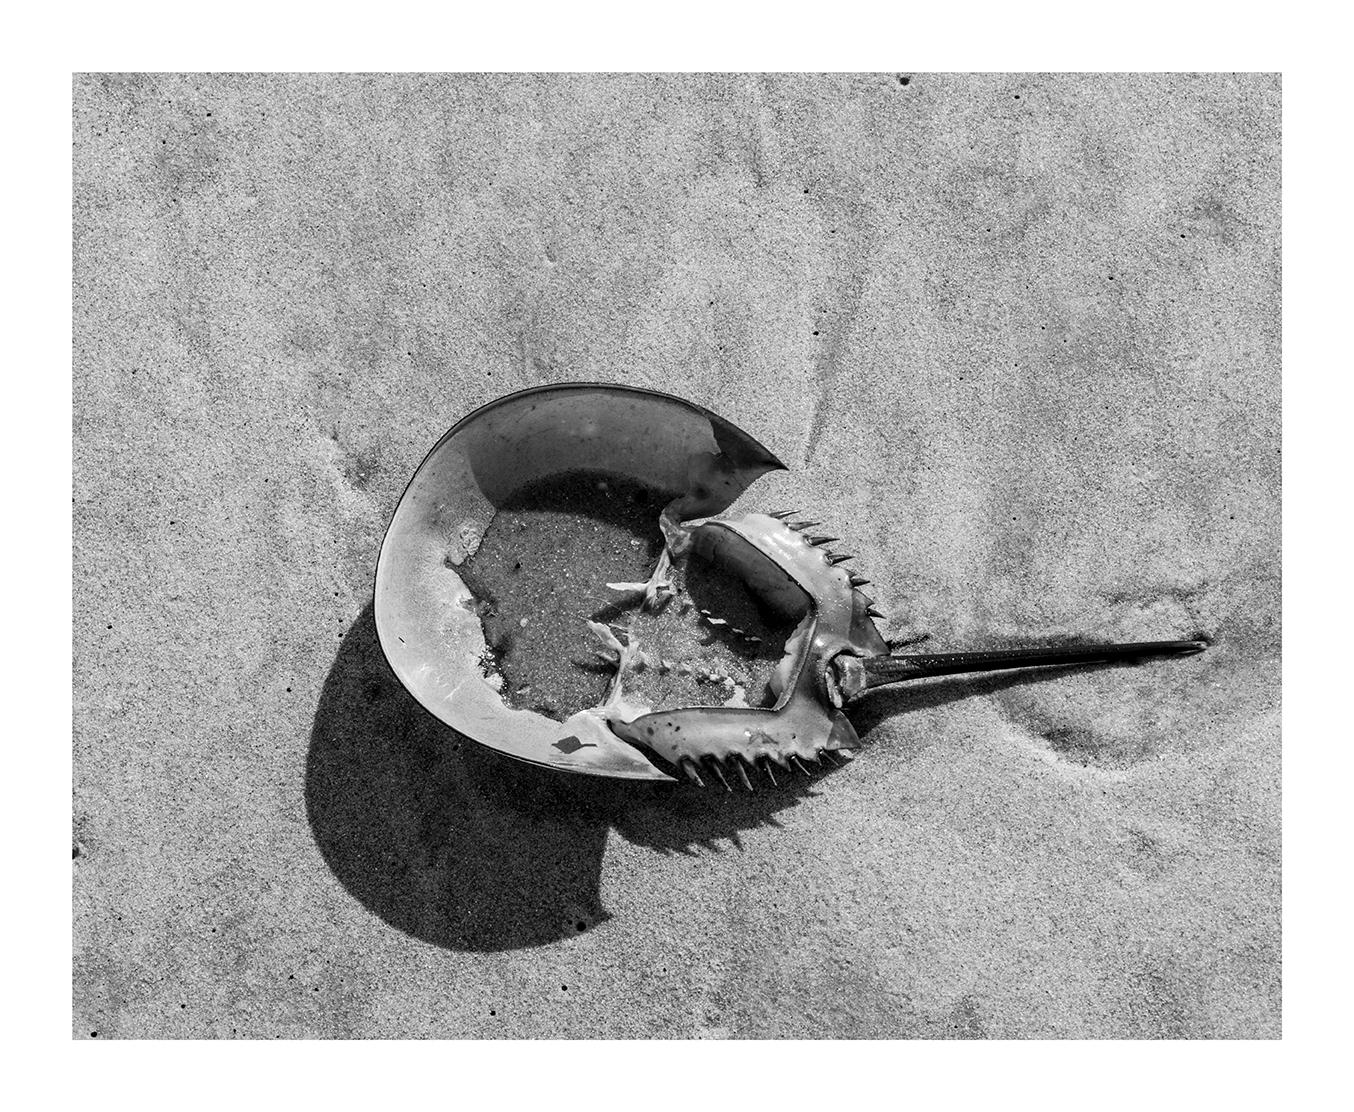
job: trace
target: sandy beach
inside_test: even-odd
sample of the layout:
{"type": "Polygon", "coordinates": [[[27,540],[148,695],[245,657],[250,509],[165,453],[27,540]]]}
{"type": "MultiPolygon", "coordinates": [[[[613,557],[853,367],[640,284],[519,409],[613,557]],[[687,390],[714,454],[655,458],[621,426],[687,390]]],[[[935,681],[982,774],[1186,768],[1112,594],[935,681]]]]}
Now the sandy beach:
{"type": "Polygon", "coordinates": [[[74,1035],[79,1038],[1277,1038],[1280,1033],[1280,82],[1276,75],[938,75],[76,76],[74,88],[74,1035]],[[803,510],[855,554],[894,638],[924,636],[936,652],[1086,636],[1111,641],[1207,637],[1202,655],[1140,665],[949,679],[871,694],[851,713],[864,747],[849,766],[786,790],[742,794],[564,779],[486,753],[424,713],[385,666],[372,621],[372,574],[385,527],[418,461],[457,419],[500,394],[575,379],[675,392],[738,423],[788,465],[750,488],[739,508],[803,510]]]}

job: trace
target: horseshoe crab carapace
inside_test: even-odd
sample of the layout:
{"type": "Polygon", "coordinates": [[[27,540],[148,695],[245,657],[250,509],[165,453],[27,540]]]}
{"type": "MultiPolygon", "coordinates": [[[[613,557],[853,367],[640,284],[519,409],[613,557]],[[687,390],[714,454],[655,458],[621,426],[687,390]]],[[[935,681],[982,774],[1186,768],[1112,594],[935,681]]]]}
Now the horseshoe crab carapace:
{"type": "Polygon", "coordinates": [[[517,492],[547,477],[578,472],[610,473],[655,491],[680,494],[682,515],[695,518],[725,510],[758,476],[785,466],[751,436],[700,405],[654,391],[610,384],[572,383],[525,390],[490,402],[459,421],[428,453],[405,490],[386,533],[378,560],[375,589],[375,617],[379,640],[392,670],[417,701],[441,721],[481,744],[524,761],[579,773],[635,779],[667,780],[672,778],[609,728],[600,714],[581,710],[562,721],[505,702],[500,679],[484,666],[490,654],[474,597],[461,574],[497,513],[517,492]]]}
{"type": "MultiPolygon", "coordinates": [[[[774,782],[776,770],[803,773],[859,745],[846,711],[851,700],[878,685],[962,672],[1134,660],[1153,655],[1187,655],[1204,649],[1202,639],[1071,645],[949,653],[895,653],[873,623],[881,615],[863,589],[869,581],[843,565],[853,558],[830,548],[835,538],[810,532],[818,523],[797,521],[788,513],[721,516],[758,476],[784,467],[767,449],[732,423],[691,402],[650,390],[603,384],[562,384],[515,393],[480,408],[451,428],[420,465],[395,511],[378,560],[374,609],[381,646],[400,681],[434,716],[482,745],[534,764],[588,775],[670,781],[678,770],[694,783],[753,784],[754,772],[774,782]],[[633,601],[625,629],[588,621],[612,675],[604,699],[556,718],[508,701],[485,634],[484,603],[467,584],[481,541],[499,513],[524,491],[555,476],[608,474],[662,495],[661,549],[648,580],[605,584],[633,601]],[[728,676],[653,653],[653,622],[679,591],[673,583],[694,556],[728,571],[790,632],[768,686],[768,705],[748,705],[743,689],[728,676]],[[707,705],[656,705],[640,690],[656,671],[696,671],[708,691],[716,679],[734,688],[728,700],[711,696],[707,705]]],[[[728,629],[728,618],[700,609],[712,633],[728,629]]],[[[743,640],[761,640],[736,627],[743,640]]]]}

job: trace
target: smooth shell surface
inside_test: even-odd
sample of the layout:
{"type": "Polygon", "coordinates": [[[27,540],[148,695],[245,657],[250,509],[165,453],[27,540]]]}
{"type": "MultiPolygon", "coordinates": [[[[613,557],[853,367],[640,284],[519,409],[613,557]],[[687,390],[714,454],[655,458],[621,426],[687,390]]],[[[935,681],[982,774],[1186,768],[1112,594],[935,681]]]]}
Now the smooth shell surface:
{"type": "Polygon", "coordinates": [[[547,476],[581,470],[608,471],[660,490],[685,491],[693,474],[709,475],[709,466],[692,466],[697,461],[718,461],[719,490],[702,490],[705,514],[727,507],[759,476],[784,465],[749,435],[701,406],[657,392],[615,385],[576,383],[536,388],[500,398],[464,418],[437,443],[413,476],[393,516],[377,563],[374,614],[381,646],[395,674],[418,702],[442,722],[484,745],[524,761],[575,772],[632,779],[671,780],[634,747],[614,735],[600,714],[582,710],[562,723],[532,711],[508,707],[483,666],[487,647],[472,595],[456,569],[473,554],[498,509],[521,487],[547,476]]]}

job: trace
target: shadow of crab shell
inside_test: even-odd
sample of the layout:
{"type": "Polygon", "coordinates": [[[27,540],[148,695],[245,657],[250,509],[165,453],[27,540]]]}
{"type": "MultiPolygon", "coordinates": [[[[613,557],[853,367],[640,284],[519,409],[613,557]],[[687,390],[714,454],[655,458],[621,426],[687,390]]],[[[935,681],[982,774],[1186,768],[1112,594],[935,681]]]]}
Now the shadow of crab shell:
{"type": "Polygon", "coordinates": [[[606,918],[597,887],[607,827],[585,812],[531,804],[531,796],[517,796],[485,751],[423,710],[391,674],[378,645],[370,606],[347,632],[324,684],[314,720],[306,765],[306,811],[315,841],[328,866],[347,891],[372,913],[402,932],[445,948],[473,951],[501,950],[548,943],[606,918]]]}
{"type": "Polygon", "coordinates": [[[782,781],[781,790],[734,794],[673,784],[610,780],[554,771],[516,761],[472,742],[425,712],[391,673],[378,643],[370,604],[346,633],[326,678],[315,713],[306,761],[305,803],[312,834],[326,864],[351,896],[392,927],[436,946],[463,951],[499,951],[546,944],[593,929],[609,919],[600,891],[601,864],[611,830],[632,843],[664,854],[737,850],[744,832],[776,823],[776,815],[813,789],[811,780],[782,781]]]}

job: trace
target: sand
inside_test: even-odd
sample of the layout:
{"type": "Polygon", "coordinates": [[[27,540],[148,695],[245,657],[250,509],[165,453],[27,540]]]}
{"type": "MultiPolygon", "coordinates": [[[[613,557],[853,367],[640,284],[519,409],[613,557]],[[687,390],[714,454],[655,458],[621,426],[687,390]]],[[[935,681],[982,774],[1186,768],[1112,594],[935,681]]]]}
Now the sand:
{"type": "Polygon", "coordinates": [[[503,679],[502,694],[509,706],[530,709],[561,722],[577,711],[601,704],[616,671],[597,655],[604,646],[590,630],[587,621],[624,623],[638,602],[608,587],[608,581],[644,580],[656,564],[663,545],[658,510],[675,495],[653,492],[616,475],[564,473],[529,485],[498,510],[473,556],[453,566],[475,597],[490,658],[486,671],[503,679]]]}
{"type": "Polygon", "coordinates": [[[1279,701],[1279,81],[1275,76],[860,76],[491,77],[79,76],[74,85],[75,940],[73,1030],[78,1037],[1276,1037],[1280,1030],[1279,701]],[[435,439],[475,405],[531,384],[582,379],[633,383],[679,393],[738,422],[790,465],[748,491],[745,509],[800,508],[857,555],[894,637],[928,635],[935,651],[1070,637],[1214,639],[1202,656],[1130,667],[947,681],[872,695],[852,713],[865,748],[846,769],[757,796],[573,782],[507,763],[440,728],[401,691],[376,647],[370,605],[375,554],[404,483],[435,439]]]}

